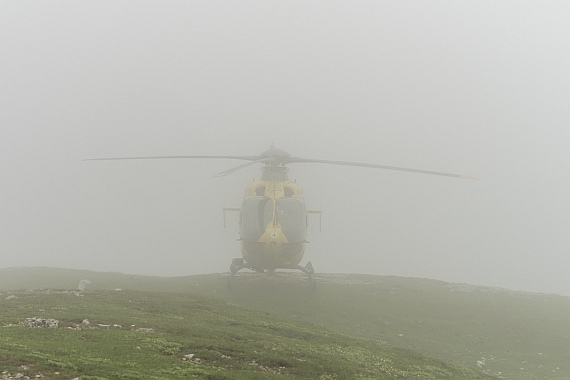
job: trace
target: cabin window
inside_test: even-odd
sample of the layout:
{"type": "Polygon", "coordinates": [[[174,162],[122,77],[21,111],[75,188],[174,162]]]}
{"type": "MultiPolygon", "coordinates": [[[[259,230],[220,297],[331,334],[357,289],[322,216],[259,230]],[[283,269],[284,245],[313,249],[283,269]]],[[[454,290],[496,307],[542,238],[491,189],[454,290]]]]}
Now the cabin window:
{"type": "Polygon", "coordinates": [[[258,187],[255,192],[257,196],[264,196],[265,194],[266,187],[258,187]]]}

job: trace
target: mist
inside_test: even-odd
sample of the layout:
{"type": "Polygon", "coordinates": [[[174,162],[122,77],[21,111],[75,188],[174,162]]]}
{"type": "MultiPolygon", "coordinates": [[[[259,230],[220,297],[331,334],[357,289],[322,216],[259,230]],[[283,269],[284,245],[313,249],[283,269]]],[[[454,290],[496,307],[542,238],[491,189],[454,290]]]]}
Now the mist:
{"type": "Polygon", "coordinates": [[[310,164],[290,164],[290,177],[303,186],[308,207],[324,209],[321,232],[317,218],[311,216],[306,257],[318,272],[411,276],[529,291],[570,295],[570,234],[569,126],[570,118],[570,49],[567,41],[570,4],[560,1],[446,2],[392,1],[328,2],[275,1],[208,1],[38,2],[16,1],[0,3],[0,176],[0,267],[45,266],[172,276],[226,272],[232,258],[239,257],[238,215],[229,215],[223,229],[222,206],[239,206],[247,183],[260,175],[257,165],[220,179],[212,175],[240,163],[228,160],[82,161],[87,158],[176,155],[258,155],[272,143],[293,155],[309,158],[365,162],[478,176],[479,181],[382,170],[310,164]]]}

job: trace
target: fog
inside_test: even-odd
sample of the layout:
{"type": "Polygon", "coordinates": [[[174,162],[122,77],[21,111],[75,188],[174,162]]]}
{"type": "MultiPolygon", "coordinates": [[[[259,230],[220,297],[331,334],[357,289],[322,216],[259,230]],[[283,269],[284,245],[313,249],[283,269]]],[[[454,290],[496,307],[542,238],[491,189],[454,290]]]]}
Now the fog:
{"type": "Polygon", "coordinates": [[[570,233],[570,154],[570,86],[569,3],[564,1],[428,1],[245,1],[55,1],[49,2],[5,1],[0,4],[0,216],[0,267],[47,266],[169,276],[224,272],[239,253],[237,214],[229,214],[224,230],[221,206],[239,206],[246,184],[259,174],[260,166],[252,166],[225,178],[212,175],[242,162],[226,160],[81,161],[85,158],[174,155],[257,155],[273,144],[295,156],[383,164],[477,176],[479,181],[382,170],[310,164],[291,164],[289,175],[304,187],[308,208],[324,208],[321,232],[317,218],[311,215],[306,260],[311,260],[317,272],[363,273],[431,278],[447,281],[570,295],[570,233]]]}

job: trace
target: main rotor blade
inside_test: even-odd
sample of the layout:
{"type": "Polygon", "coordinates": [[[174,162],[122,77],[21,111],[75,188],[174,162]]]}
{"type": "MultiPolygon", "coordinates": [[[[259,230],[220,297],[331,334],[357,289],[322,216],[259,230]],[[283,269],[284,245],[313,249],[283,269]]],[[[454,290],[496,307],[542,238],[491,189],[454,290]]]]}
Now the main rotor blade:
{"type": "Polygon", "coordinates": [[[247,167],[257,163],[263,162],[267,160],[268,159],[264,157],[251,162],[246,163],[229,169],[222,172],[216,174],[215,177],[227,176],[228,175],[247,167]]]}
{"type": "Polygon", "coordinates": [[[252,161],[227,170],[219,173],[215,176],[226,176],[256,163],[270,163],[284,165],[291,163],[319,163],[346,166],[375,168],[380,169],[418,173],[432,175],[470,179],[479,179],[474,177],[449,173],[425,170],[383,165],[353,162],[312,159],[290,156],[285,152],[281,152],[284,154],[271,155],[272,151],[268,151],[259,156],[221,156],[203,155],[181,156],[159,156],[125,157],[101,158],[84,159],[84,161],[99,160],[142,160],[165,159],[234,159],[252,161]]]}
{"type": "Polygon", "coordinates": [[[346,166],[363,167],[383,169],[388,170],[401,171],[425,174],[459,178],[472,179],[478,179],[473,177],[449,173],[416,169],[392,166],[373,164],[361,163],[355,162],[337,161],[323,160],[313,159],[309,159],[297,157],[288,157],[288,163],[322,163],[326,164],[346,166]]]}
{"type": "Polygon", "coordinates": [[[146,156],[138,157],[126,157],[104,158],[97,158],[85,159],[82,161],[97,160],[141,160],[164,159],[218,159],[236,159],[241,160],[256,161],[260,159],[260,156],[220,156],[198,155],[193,156],[152,156],[144,157],[146,156]]]}

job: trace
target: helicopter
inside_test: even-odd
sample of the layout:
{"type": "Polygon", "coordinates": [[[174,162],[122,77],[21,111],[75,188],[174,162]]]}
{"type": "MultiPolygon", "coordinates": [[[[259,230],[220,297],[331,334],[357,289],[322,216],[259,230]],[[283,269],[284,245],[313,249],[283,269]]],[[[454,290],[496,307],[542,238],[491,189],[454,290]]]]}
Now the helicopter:
{"type": "Polygon", "coordinates": [[[322,210],[308,210],[303,197],[303,190],[299,184],[289,179],[287,165],[298,163],[310,163],[361,167],[417,173],[458,178],[477,179],[473,177],[449,173],[366,163],[324,160],[298,157],[293,156],[271,144],[269,149],[256,156],[210,156],[204,155],[98,158],[86,160],[136,160],[159,159],[231,159],[249,161],[245,163],[218,173],[214,176],[225,176],[255,164],[263,164],[260,179],[252,181],[246,188],[241,207],[224,207],[224,224],[226,211],[239,211],[241,257],[233,259],[230,266],[230,281],[241,269],[248,269],[257,272],[271,274],[278,269],[288,269],[301,270],[306,276],[313,290],[316,285],[315,271],[310,260],[304,267],[300,265],[305,253],[307,237],[308,213],[322,214],[322,210]]]}

